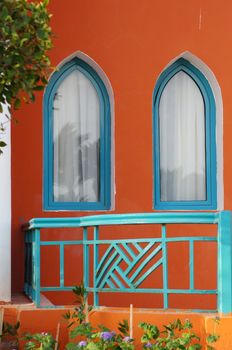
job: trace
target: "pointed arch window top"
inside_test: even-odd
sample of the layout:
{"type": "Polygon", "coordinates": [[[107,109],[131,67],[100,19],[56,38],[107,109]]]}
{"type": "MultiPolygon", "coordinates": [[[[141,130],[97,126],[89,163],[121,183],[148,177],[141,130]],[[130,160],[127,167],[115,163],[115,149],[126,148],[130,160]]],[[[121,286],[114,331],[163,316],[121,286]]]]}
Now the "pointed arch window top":
{"type": "Polygon", "coordinates": [[[213,95],[207,80],[201,72],[187,61],[183,59],[180,59],[163,72],[158,80],[154,93],[154,154],[155,182],[154,186],[155,192],[155,208],[160,209],[216,209],[216,151],[215,128],[215,104],[213,95]]]}

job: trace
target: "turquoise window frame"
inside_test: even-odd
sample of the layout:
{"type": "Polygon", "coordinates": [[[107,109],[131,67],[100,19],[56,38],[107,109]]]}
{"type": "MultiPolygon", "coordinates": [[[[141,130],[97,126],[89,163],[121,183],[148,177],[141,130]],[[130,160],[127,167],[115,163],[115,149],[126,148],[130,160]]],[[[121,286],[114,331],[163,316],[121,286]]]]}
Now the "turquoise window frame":
{"type": "Polygon", "coordinates": [[[52,75],[45,92],[43,109],[44,113],[44,163],[43,204],[44,210],[63,210],[67,211],[100,210],[106,210],[110,209],[111,201],[111,121],[110,102],[108,93],[104,83],[97,73],[92,67],[82,60],[75,57],[72,60],[65,64],[52,75]],[[54,201],[53,186],[54,171],[53,164],[53,99],[58,87],[65,78],[75,70],[78,70],[86,76],[91,82],[96,90],[99,98],[100,108],[100,164],[99,168],[100,172],[100,192],[99,201],[95,202],[60,202],[54,201]]]}
{"type": "Polygon", "coordinates": [[[182,58],[180,58],[165,70],[160,76],[156,84],[153,95],[153,156],[154,178],[154,209],[161,210],[217,210],[217,185],[216,176],[217,172],[216,163],[216,114],[215,101],[212,90],[205,76],[194,66],[188,61],[182,58]],[[200,89],[204,101],[205,109],[205,135],[206,157],[206,200],[186,201],[161,201],[160,188],[160,146],[159,123],[159,105],[161,96],[164,89],[169,80],[180,71],[183,71],[191,77],[200,89]]]}

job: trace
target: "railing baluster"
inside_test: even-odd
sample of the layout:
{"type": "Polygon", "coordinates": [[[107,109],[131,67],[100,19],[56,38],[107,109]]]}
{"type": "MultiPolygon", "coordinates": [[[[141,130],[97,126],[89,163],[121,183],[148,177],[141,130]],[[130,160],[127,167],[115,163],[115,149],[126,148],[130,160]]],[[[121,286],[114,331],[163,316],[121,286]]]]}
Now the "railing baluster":
{"type": "Polygon", "coordinates": [[[192,290],[194,289],[194,244],[193,240],[190,240],[189,243],[189,276],[190,282],[189,280],[190,290],[192,290]]]}
{"type": "Polygon", "coordinates": [[[31,270],[30,251],[29,253],[30,249],[31,243],[29,243],[29,238],[30,236],[28,231],[26,231],[25,234],[25,265],[24,282],[24,292],[27,294],[29,294],[29,288],[30,282],[29,284],[30,278],[30,268],[31,270]]]}
{"type": "Polygon", "coordinates": [[[62,241],[59,246],[60,248],[60,287],[64,287],[64,244],[62,241]]]}
{"type": "Polygon", "coordinates": [[[100,227],[96,226],[94,228],[94,245],[93,249],[94,249],[93,255],[94,253],[93,271],[93,279],[94,297],[94,306],[98,306],[99,304],[99,293],[95,291],[96,287],[96,277],[98,262],[98,244],[99,232],[99,228],[100,227]]]}
{"type": "Polygon", "coordinates": [[[218,311],[225,313],[232,313],[232,215],[230,211],[223,211],[219,213],[218,241],[218,311]]]}
{"type": "Polygon", "coordinates": [[[163,265],[163,305],[164,309],[168,308],[168,264],[167,251],[166,232],[166,225],[164,224],[162,224],[162,247],[163,265]]]}
{"type": "Polygon", "coordinates": [[[88,289],[89,287],[89,247],[87,242],[88,238],[88,234],[87,227],[84,227],[83,230],[83,266],[83,281],[84,287],[88,289]]]}
{"type": "Polygon", "coordinates": [[[35,229],[35,268],[35,302],[36,306],[40,306],[40,231],[39,229],[35,229]]]}

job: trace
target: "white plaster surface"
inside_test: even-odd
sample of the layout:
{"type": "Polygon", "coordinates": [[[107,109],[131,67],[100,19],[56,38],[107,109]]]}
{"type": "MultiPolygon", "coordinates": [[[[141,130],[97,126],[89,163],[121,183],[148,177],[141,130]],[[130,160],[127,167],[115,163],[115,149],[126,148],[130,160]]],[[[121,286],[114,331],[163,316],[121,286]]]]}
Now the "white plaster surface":
{"type": "MultiPolygon", "coordinates": [[[[4,133],[0,139],[6,142],[7,146],[3,148],[4,152],[0,156],[0,301],[11,301],[11,148],[10,123],[5,123],[6,128],[4,133]]],[[[7,121],[7,120],[4,114],[0,114],[0,123],[7,121]]],[[[4,106],[4,112],[8,111],[7,110],[6,106],[4,106]]]]}

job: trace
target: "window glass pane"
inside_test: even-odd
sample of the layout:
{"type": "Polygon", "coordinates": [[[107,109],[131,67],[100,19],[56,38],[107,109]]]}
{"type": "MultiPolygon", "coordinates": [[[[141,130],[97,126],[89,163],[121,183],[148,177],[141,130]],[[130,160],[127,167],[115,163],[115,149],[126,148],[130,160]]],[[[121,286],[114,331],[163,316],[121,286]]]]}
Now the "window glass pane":
{"type": "Polygon", "coordinates": [[[161,191],[161,201],[183,201],[206,200],[205,152],[205,110],[203,98],[199,88],[190,76],[181,70],[171,78],[165,87],[160,98],[159,111],[160,143],[160,169],[161,191]]]}
{"type": "Polygon", "coordinates": [[[100,129],[100,107],[99,98],[95,88],[89,79],[79,71],[75,70],[65,78],[59,86],[54,97],[53,106],[53,139],[54,161],[54,183],[53,187],[54,193],[54,201],[61,202],[95,202],[99,200],[99,151],[100,129]]]}

